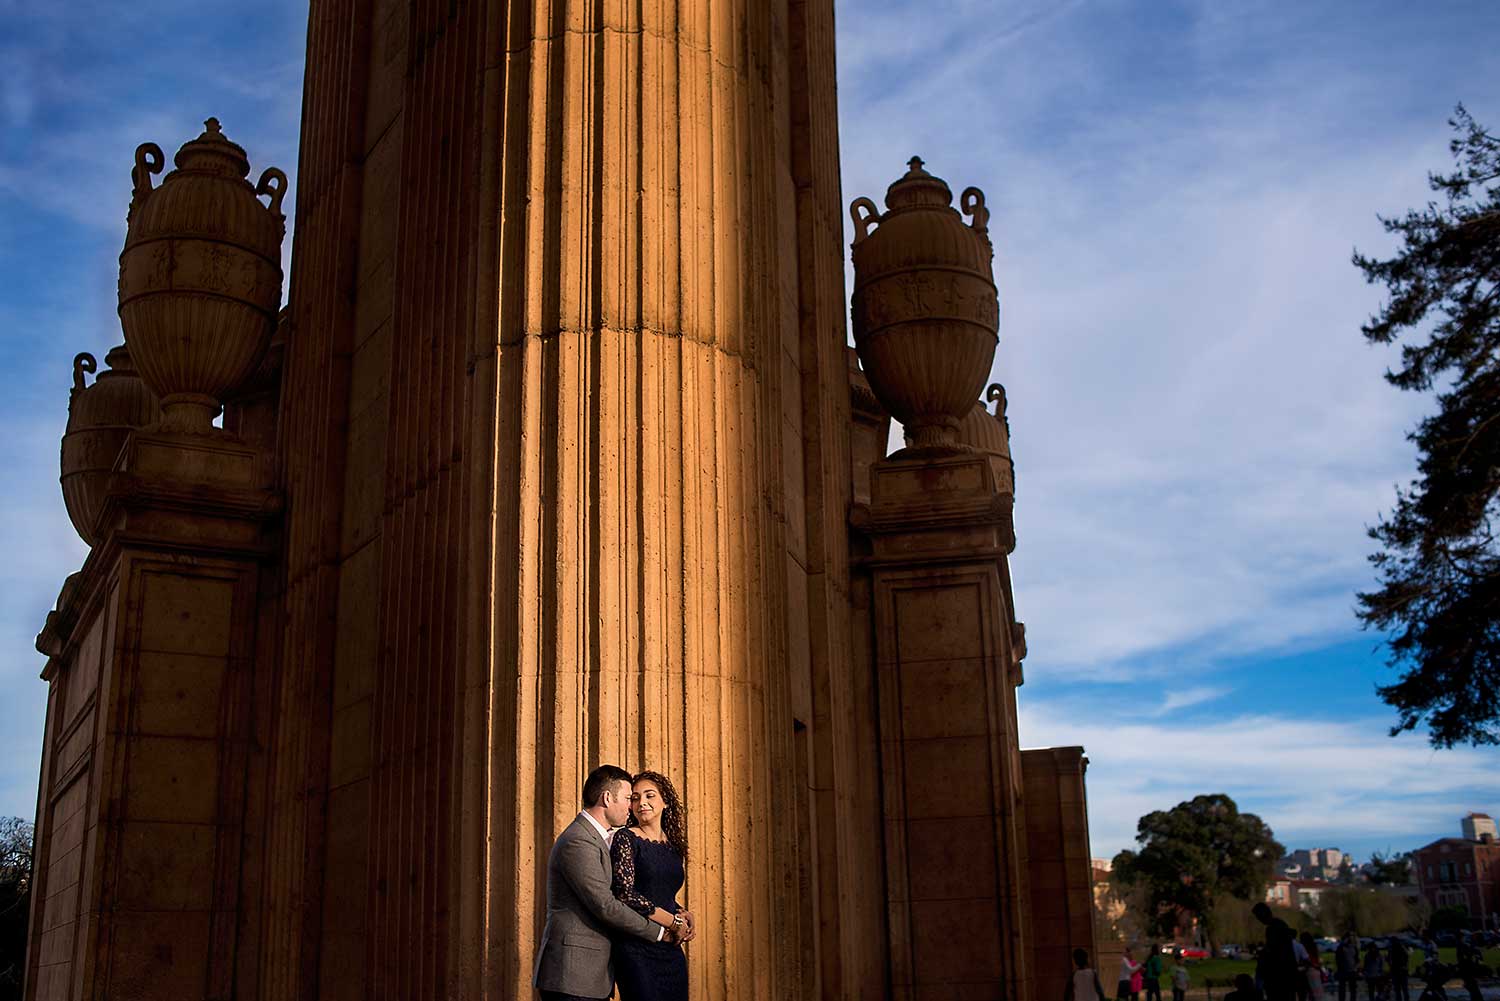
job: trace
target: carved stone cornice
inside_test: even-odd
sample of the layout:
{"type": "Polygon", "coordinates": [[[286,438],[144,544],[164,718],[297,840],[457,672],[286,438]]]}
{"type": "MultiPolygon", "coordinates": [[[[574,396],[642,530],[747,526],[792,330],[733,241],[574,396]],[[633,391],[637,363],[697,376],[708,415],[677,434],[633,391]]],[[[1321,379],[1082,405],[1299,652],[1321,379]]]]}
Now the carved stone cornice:
{"type": "Polygon", "coordinates": [[[871,566],[892,563],[939,563],[987,558],[1005,558],[1015,547],[1012,494],[998,492],[994,471],[986,455],[976,453],[931,457],[897,457],[877,463],[872,470],[872,499],[869,505],[855,505],[851,510],[851,527],[868,541],[870,551],[860,561],[871,566]]]}

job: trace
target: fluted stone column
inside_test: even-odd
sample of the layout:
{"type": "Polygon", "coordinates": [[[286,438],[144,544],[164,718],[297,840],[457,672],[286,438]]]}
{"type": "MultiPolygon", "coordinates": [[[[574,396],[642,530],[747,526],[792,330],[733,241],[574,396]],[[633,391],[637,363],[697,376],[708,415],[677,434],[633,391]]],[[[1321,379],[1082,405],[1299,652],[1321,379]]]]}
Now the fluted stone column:
{"type": "Polygon", "coordinates": [[[691,950],[692,994],[702,998],[786,997],[789,942],[773,906],[780,872],[793,863],[777,847],[776,828],[793,822],[769,800],[781,730],[767,691],[785,669],[780,444],[782,378],[778,224],[792,211],[774,187],[788,154],[773,117],[771,5],[748,0],[602,4],[573,0],[512,6],[501,112],[504,134],[498,251],[492,594],[492,889],[490,922],[516,951],[507,986],[523,993],[544,891],[539,875],[554,836],[575,815],[583,776],[599,760],[659,768],[681,784],[692,848],[686,895],[705,929],[691,950]]]}
{"type": "Polygon", "coordinates": [[[845,712],[843,440],[846,415],[830,1],[790,0],[417,0],[409,4],[313,3],[282,443],[288,498],[286,636],[268,865],[278,882],[266,932],[267,998],[525,998],[544,912],[545,864],[555,834],[575,816],[584,775],[601,760],[668,773],[686,798],[691,849],[685,898],[702,922],[688,959],[694,998],[808,997],[819,975],[850,979],[880,968],[869,943],[839,944],[839,844],[861,836],[824,809],[847,770],[831,718],[845,712]]]}

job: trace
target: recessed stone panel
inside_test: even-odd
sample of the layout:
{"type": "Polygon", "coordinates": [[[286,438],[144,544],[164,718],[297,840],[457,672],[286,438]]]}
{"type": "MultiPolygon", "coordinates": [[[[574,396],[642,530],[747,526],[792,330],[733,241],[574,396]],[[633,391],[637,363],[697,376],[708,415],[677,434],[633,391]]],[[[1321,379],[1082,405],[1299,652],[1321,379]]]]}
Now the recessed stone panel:
{"type": "Polygon", "coordinates": [[[983,656],[982,630],[977,627],[980,614],[980,591],[977,583],[965,583],[951,586],[897,587],[893,589],[897,653],[905,675],[923,663],[960,659],[975,659],[983,656]]]}
{"type": "Polygon", "coordinates": [[[143,576],[140,587],[141,614],[139,643],[142,650],[210,656],[223,656],[228,652],[231,638],[231,608],[234,582],[226,578],[183,575],[147,571],[143,576]]]}
{"type": "Polygon", "coordinates": [[[925,985],[956,984],[986,985],[999,982],[1004,975],[998,902],[992,898],[963,900],[915,901],[911,903],[913,971],[917,983],[925,985]]]}
{"type": "Polygon", "coordinates": [[[994,811],[993,805],[990,751],[988,741],[981,737],[903,741],[905,800],[907,814],[910,819],[992,816],[994,811]]]}
{"type": "Polygon", "coordinates": [[[965,899],[997,892],[996,869],[995,822],[989,817],[969,818],[924,818],[908,821],[906,836],[906,853],[911,900],[944,900],[965,899]]]}
{"type": "Polygon", "coordinates": [[[217,734],[220,723],[220,696],[227,669],[223,658],[145,651],[139,657],[133,721],[133,732],[155,736],[211,738],[217,734]]]}
{"type": "Polygon", "coordinates": [[[125,817],[130,820],[190,823],[211,823],[215,820],[217,793],[217,743],[206,740],[140,736],[130,740],[126,778],[125,817]]]}
{"type": "Polygon", "coordinates": [[[981,736],[989,732],[988,698],[985,681],[985,665],[982,660],[970,658],[903,663],[900,678],[902,735],[908,739],[923,739],[939,737],[981,736]]]}

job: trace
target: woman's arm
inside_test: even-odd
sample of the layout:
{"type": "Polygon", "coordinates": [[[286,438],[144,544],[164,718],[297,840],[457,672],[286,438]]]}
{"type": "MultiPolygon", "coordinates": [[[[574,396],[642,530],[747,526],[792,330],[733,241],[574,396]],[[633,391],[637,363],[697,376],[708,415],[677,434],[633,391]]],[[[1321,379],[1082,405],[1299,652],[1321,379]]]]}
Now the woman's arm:
{"type": "Polygon", "coordinates": [[[615,897],[651,921],[667,929],[672,929],[675,923],[673,914],[657,906],[635,888],[634,838],[623,829],[614,836],[611,847],[612,877],[612,891],[615,897]]]}

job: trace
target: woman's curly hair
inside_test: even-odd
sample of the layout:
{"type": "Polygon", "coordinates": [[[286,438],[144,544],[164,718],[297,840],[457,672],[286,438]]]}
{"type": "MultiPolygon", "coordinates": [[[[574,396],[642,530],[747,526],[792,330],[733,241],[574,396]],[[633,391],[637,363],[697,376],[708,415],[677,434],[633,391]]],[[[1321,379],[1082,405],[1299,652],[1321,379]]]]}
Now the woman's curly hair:
{"type": "MultiPolygon", "coordinates": [[[[665,776],[658,772],[646,770],[637,774],[632,781],[632,785],[644,780],[650,781],[657,786],[665,805],[661,820],[661,827],[667,841],[678,853],[683,861],[687,861],[689,855],[685,819],[685,812],[680,798],[672,782],[665,776]]],[[[639,826],[633,811],[628,826],[639,826]]]]}

